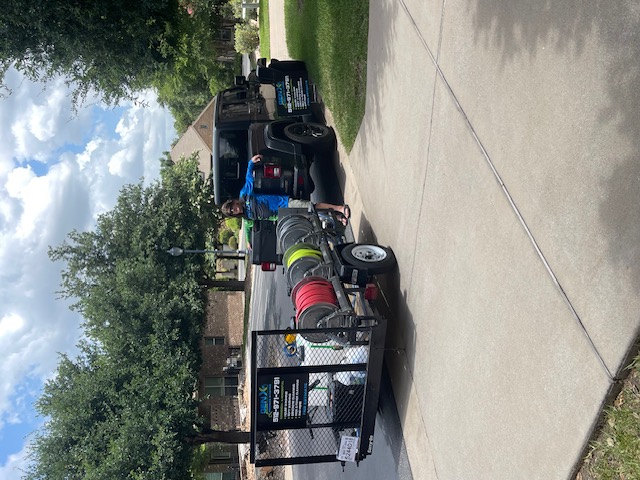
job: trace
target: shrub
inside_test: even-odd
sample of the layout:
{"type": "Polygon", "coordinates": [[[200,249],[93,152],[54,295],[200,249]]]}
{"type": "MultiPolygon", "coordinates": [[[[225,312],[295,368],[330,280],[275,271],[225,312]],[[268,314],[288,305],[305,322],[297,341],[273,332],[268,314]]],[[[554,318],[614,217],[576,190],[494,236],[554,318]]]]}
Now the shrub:
{"type": "Polygon", "coordinates": [[[233,236],[229,238],[227,243],[231,249],[236,250],[238,247],[238,240],[236,236],[233,236]]]}
{"type": "Polygon", "coordinates": [[[242,0],[229,0],[228,4],[235,18],[242,18],[242,0]]]}
{"type": "Polygon", "coordinates": [[[223,229],[219,231],[218,236],[219,242],[224,245],[224,244],[228,244],[229,238],[233,237],[233,233],[231,230],[227,229],[223,229]]]}
{"type": "Polygon", "coordinates": [[[248,54],[255,50],[259,44],[259,35],[258,28],[255,24],[247,23],[236,24],[235,31],[235,50],[239,53],[248,54]]]}
{"type": "Polygon", "coordinates": [[[225,219],[225,224],[227,228],[234,232],[239,232],[241,228],[242,222],[241,218],[235,217],[230,217],[225,219]]]}

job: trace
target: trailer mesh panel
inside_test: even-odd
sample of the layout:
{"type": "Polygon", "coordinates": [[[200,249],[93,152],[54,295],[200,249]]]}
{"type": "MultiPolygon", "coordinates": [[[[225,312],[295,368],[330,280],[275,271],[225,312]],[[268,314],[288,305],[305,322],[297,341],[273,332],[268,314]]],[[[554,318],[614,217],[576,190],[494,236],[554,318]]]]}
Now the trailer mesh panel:
{"type": "Polygon", "coordinates": [[[358,437],[357,444],[359,446],[366,391],[371,332],[375,324],[362,327],[321,329],[327,340],[317,344],[306,340],[305,336],[316,339],[319,329],[260,332],[254,332],[253,359],[255,363],[253,384],[256,397],[253,402],[252,459],[256,466],[334,461],[339,450],[342,436],[358,437]]]}

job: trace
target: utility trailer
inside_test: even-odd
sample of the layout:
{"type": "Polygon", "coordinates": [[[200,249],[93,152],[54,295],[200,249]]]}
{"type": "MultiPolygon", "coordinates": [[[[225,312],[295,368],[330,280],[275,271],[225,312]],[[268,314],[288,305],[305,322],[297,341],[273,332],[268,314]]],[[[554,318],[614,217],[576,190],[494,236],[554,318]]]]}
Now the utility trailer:
{"type": "Polygon", "coordinates": [[[379,398],[387,320],[380,315],[373,302],[377,295],[377,288],[371,283],[372,275],[384,273],[396,267],[395,257],[390,249],[376,245],[352,243],[347,240],[344,229],[332,211],[319,211],[312,206],[308,209],[280,209],[276,234],[291,298],[296,312],[292,328],[282,330],[252,331],[251,340],[251,462],[258,466],[345,461],[359,462],[373,452],[375,420],[379,398]]]}

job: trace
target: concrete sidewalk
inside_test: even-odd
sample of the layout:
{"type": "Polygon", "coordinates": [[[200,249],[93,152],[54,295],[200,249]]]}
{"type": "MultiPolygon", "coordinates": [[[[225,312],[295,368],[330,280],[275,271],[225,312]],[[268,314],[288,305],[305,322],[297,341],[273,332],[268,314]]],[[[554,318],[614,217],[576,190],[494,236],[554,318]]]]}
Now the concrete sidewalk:
{"type": "Polygon", "coordinates": [[[269,17],[270,39],[270,48],[271,58],[276,58],[280,60],[285,60],[290,59],[286,42],[284,10],[284,0],[269,0],[269,17]]]}
{"type": "MultiPolygon", "coordinates": [[[[556,3],[526,0],[471,2],[460,0],[381,0],[370,3],[366,114],[352,152],[340,151],[346,201],[353,207],[352,224],[362,237],[393,247],[399,262],[398,277],[387,282],[385,291],[394,322],[387,344],[398,351],[387,359],[415,479],[565,479],[573,476],[607,397],[628,358],[640,327],[640,163],[637,152],[640,135],[640,12],[633,1],[556,3]]],[[[283,46],[282,0],[270,0],[272,57],[287,58],[283,46]]]]}

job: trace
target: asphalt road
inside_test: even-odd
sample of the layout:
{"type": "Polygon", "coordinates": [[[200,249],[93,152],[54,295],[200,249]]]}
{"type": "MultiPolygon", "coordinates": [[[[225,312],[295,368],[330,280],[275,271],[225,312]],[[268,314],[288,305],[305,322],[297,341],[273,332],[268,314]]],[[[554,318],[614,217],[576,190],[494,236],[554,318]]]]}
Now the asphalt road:
{"type": "Polygon", "coordinates": [[[388,374],[385,368],[376,424],[375,438],[373,454],[365,459],[359,466],[349,463],[343,468],[340,463],[299,465],[293,467],[294,478],[305,478],[317,480],[344,478],[355,480],[359,479],[412,480],[413,478],[404,444],[402,432],[388,374]]]}

